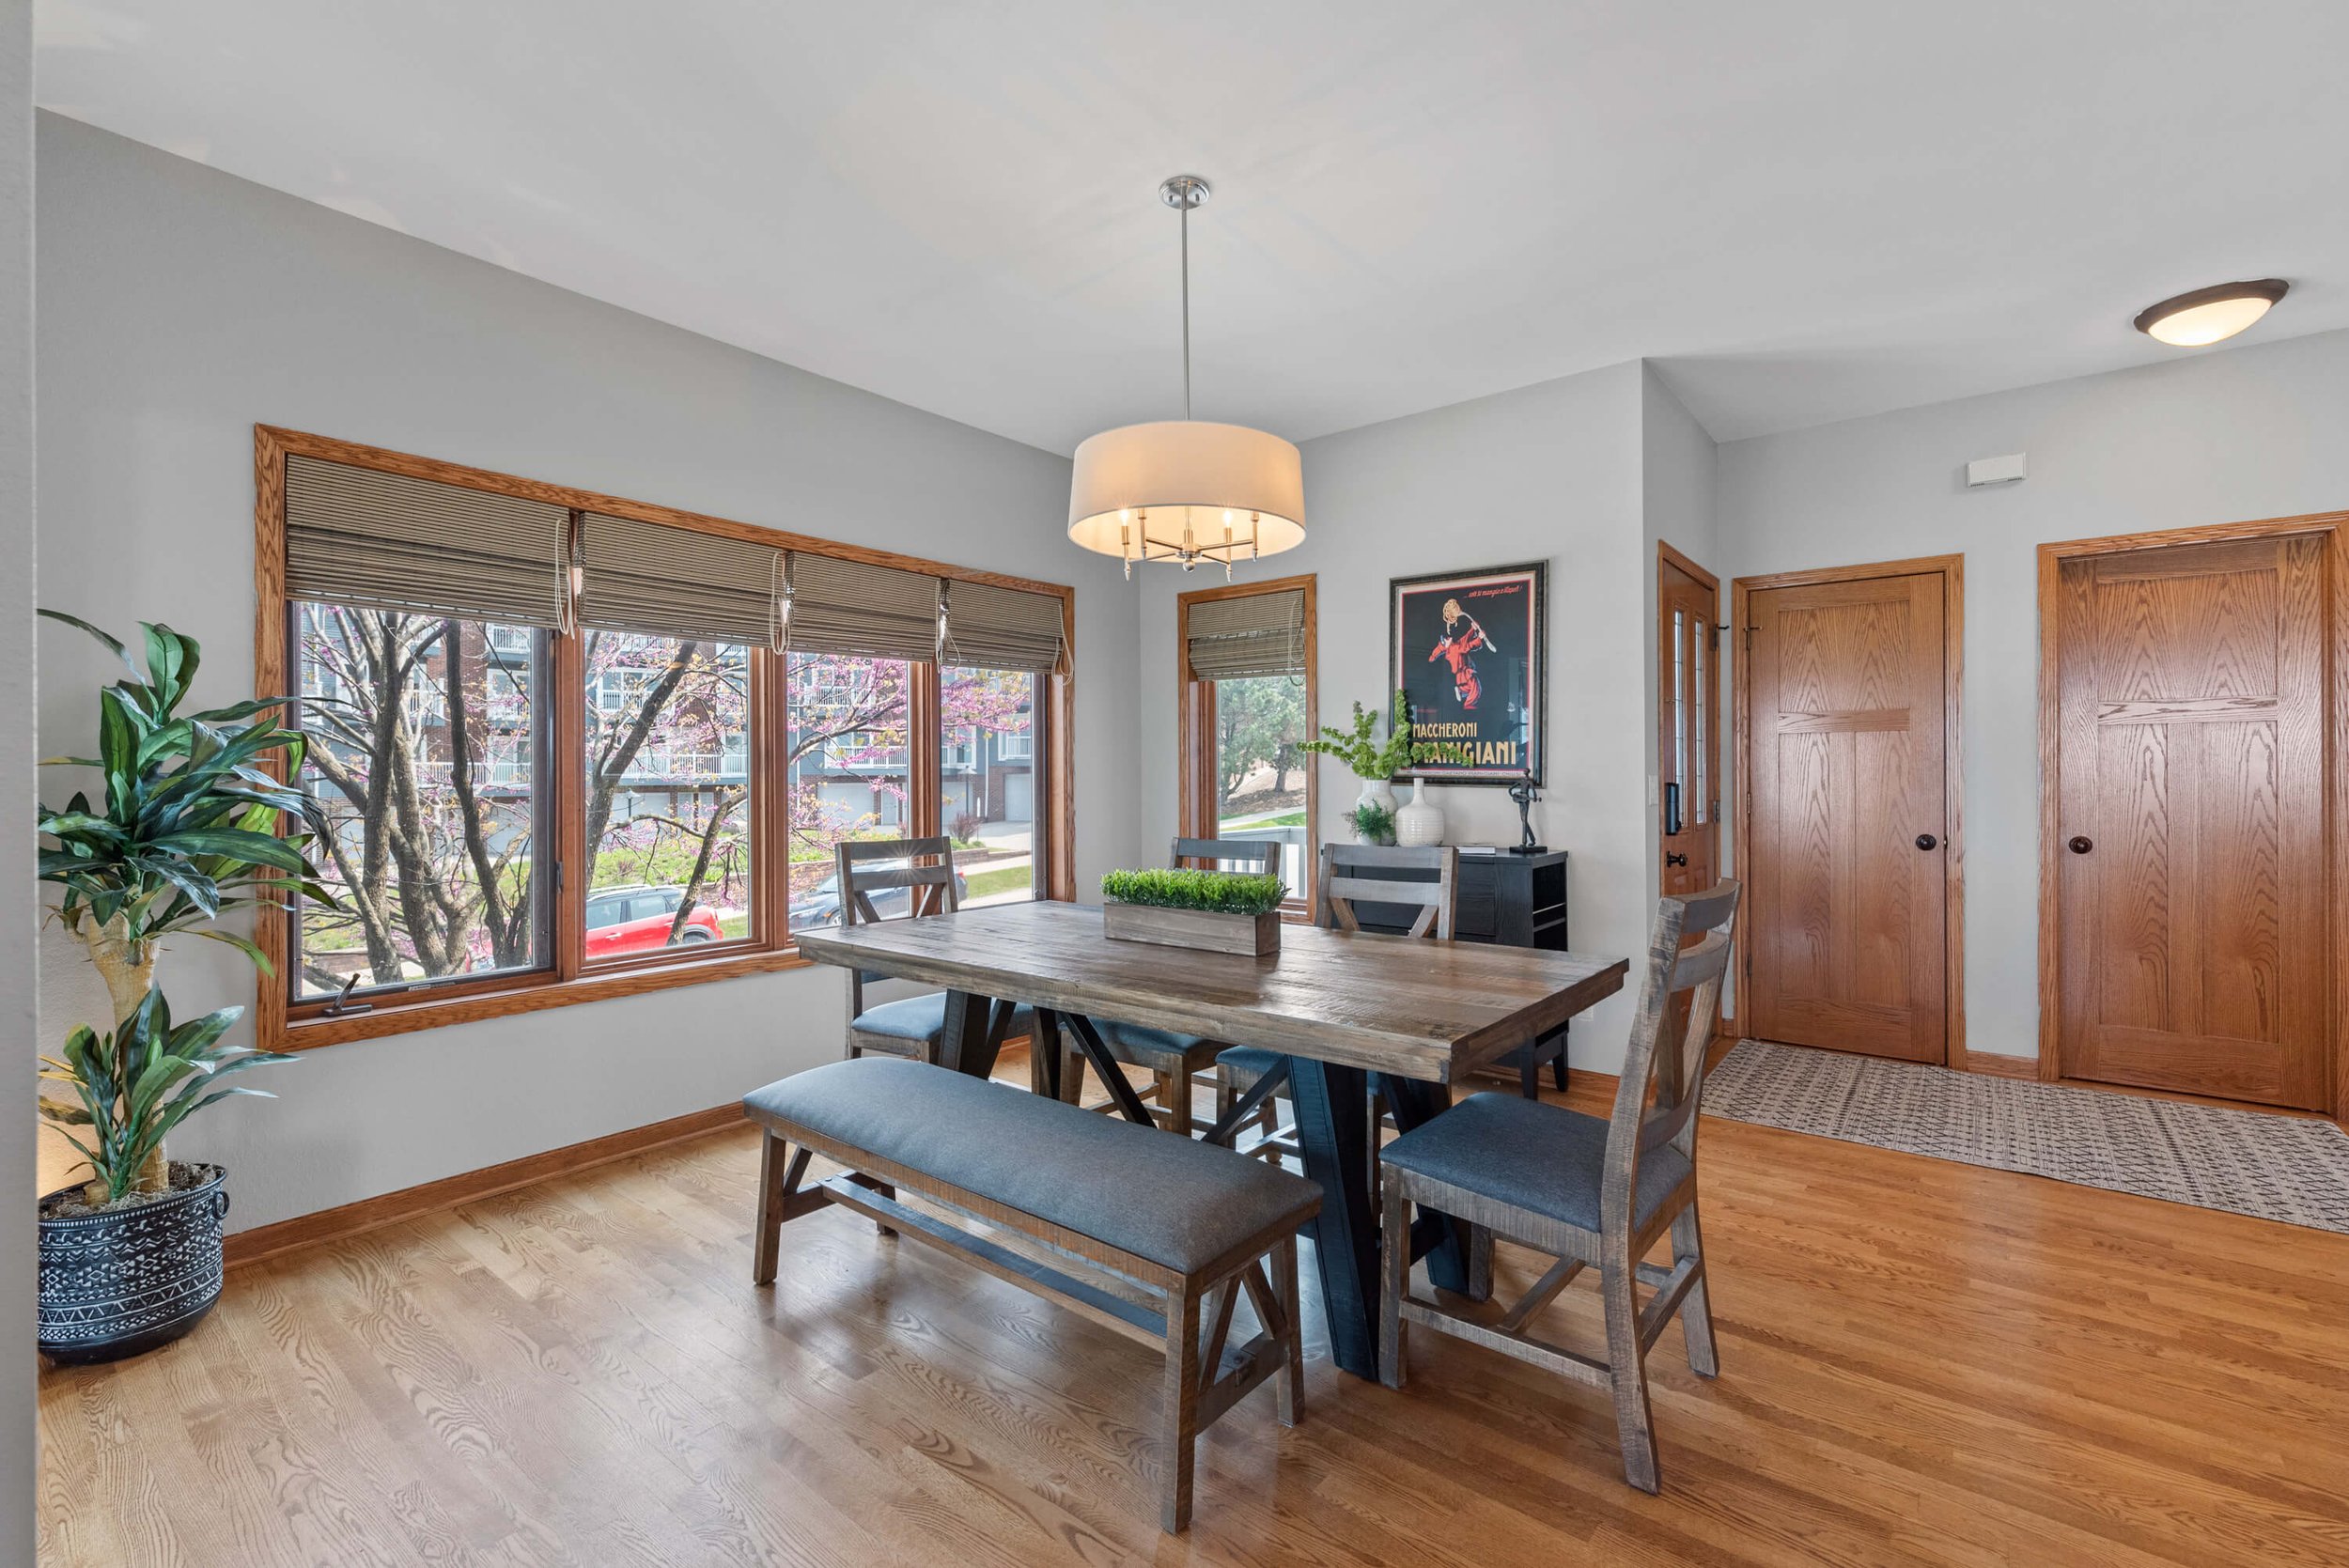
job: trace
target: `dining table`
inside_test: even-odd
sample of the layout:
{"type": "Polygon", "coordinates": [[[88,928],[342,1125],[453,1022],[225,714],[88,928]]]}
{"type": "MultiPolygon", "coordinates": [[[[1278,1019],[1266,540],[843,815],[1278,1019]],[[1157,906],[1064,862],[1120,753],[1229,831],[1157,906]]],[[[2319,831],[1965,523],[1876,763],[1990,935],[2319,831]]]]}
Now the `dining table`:
{"type": "MultiPolygon", "coordinates": [[[[1033,1010],[1034,1077],[1042,1091],[1058,1094],[1064,1034],[1074,1039],[1128,1120],[1157,1125],[1100,1037],[1103,1019],[1260,1048],[1289,1058],[1288,1084],[1305,1175],[1321,1186],[1325,1202],[1311,1236],[1333,1363],[1361,1377],[1377,1378],[1380,1226],[1371,1107],[1376,1091],[1405,1133],[1443,1112],[1468,1075],[1555,1029],[1625,985],[1626,958],[1283,925],[1277,952],[1263,957],[1109,938],[1099,906],[1040,900],[963,908],[954,912],[795,932],[801,954],[817,961],[941,988],[946,994],[939,1065],[978,1077],[989,1076],[1015,1005],[1033,1010]]],[[[1449,1216],[1422,1213],[1409,1232],[1414,1261],[1425,1258],[1434,1286],[1475,1296],[1489,1291],[1468,1225],[1449,1216]]],[[[1255,1108],[1252,1097],[1228,1111],[1212,1136],[1226,1135],[1255,1108]]],[[[1115,1182],[1116,1171],[1069,1172],[1071,1181],[1115,1182]]]]}

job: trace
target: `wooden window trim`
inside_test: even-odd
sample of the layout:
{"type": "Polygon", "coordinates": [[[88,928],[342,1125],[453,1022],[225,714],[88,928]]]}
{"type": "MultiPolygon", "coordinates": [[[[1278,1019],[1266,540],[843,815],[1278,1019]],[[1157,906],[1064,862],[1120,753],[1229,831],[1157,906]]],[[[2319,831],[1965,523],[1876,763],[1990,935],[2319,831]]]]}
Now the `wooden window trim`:
{"type": "MultiPolygon", "coordinates": [[[[1216,707],[1215,682],[1191,679],[1188,654],[1190,615],[1194,605],[1219,600],[1290,591],[1301,592],[1303,606],[1303,656],[1307,736],[1318,736],[1317,675],[1317,605],[1315,574],[1311,574],[1185,592],[1177,597],[1175,615],[1179,787],[1177,837],[1216,838],[1214,742],[1216,707]]],[[[1292,922],[1311,921],[1319,851],[1318,757],[1308,759],[1304,885],[1283,903],[1283,918],[1292,922]]]]}
{"type": "MultiPolygon", "coordinates": [[[[521,973],[447,980],[409,1001],[397,994],[370,998],[370,1011],[328,1017],[325,1001],[291,1002],[283,978],[291,952],[285,913],[267,906],[256,912],[255,938],[274,971],[257,977],[256,1023],[263,1049],[297,1050],[805,967],[788,932],[787,697],[779,656],[761,648],[753,656],[753,746],[758,760],[747,810],[753,825],[753,932],[686,959],[670,951],[589,962],[584,955],[585,878],[564,875],[553,900],[552,953],[546,967],[521,973]]],[[[809,553],[1058,597],[1067,660],[1037,682],[1037,725],[1047,737],[1040,824],[1043,896],[1074,900],[1073,671],[1075,621],[1073,587],[828,540],[274,427],[255,426],[256,693],[270,697],[289,691],[294,669],[285,582],[285,459],[299,455],[809,553]]],[[[585,722],[576,694],[584,690],[583,647],[579,638],[552,637],[553,768],[546,781],[560,868],[584,863],[584,815],[574,807],[585,782],[585,722]]],[[[912,831],[935,833],[939,810],[936,665],[917,661],[909,718],[912,831]]]]}

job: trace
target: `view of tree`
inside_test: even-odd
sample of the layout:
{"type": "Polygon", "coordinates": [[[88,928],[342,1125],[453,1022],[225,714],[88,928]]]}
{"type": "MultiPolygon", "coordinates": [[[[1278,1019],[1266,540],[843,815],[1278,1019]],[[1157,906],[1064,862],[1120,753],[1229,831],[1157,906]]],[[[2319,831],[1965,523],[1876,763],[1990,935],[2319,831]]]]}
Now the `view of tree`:
{"type": "MultiPolygon", "coordinates": [[[[546,963],[544,913],[532,862],[540,810],[535,774],[544,632],[434,617],[307,603],[298,609],[303,725],[316,734],[316,781],[334,830],[321,842],[328,882],[348,906],[343,912],[305,908],[299,924],[298,994],[546,963]]],[[[582,633],[586,766],[584,872],[589,892],[641,884],[682,893],[668,912],[667,941],[683,940],[696,909],[707,907],[726,937],[748,934],[752,918],[752,650],[736,644],[588,629],[582,633]]],[[[833,845],[846,837],[901,832],[908,794],[910,664],[883,660],[794,654],[784,660],[790,722],[785,749],[792,891],[802,893],[830,876],[833,845]]],[[[1031,729],[1032,675],[953,668],[941,673],[940,716],[946,734],[1019,735],[1031,729]]]]}
{"type": "Polygon", "coordinates": [[[331,831],[319,838],[328,882],[345,907],[341,913],[307,906],[302,912],[300,985],[304,991],[337,990],[356,972],[364,984],[381,984],[413,970],[426,976],[451,975],[475,967],[523,968],[540,961],[541,922],[529,862],[534,825],[530,785],[535,633],[453,619],[305,604],[298,612],[303,727],[315,735],[311,772],[323,784],[331,831]],[[366,967],[330,967],[327,956],[357,948],[366,967]]]}
{"type": "Polygon", "coordinates": [[[1216,685],[1219,816],[1228,815],[1244,784],[1257,775],[1270,769],[1269,786],[1259,785],[1260,792],[1278,795],[1287,792],[1287,775],[1299,766],[1298,744],[1305,738],[1306,703],[1301,683],[1284,675],[1219,681],[1216,685]]]}

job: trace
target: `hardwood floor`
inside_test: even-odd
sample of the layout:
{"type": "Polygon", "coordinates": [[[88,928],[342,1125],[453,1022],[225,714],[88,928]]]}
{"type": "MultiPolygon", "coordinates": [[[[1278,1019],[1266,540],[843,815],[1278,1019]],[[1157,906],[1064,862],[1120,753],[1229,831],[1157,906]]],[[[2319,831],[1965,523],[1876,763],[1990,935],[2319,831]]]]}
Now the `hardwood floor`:
{"type": "MultiPolygon", "coordinates": [[[[2349,1564],[2349,1237],[1707,1119],[1701,1178],[1723,1375],[1708,1385],[1688,1374],[1674,1330],[1650,1358],[1664,1490],[1649,1498],[1623,1483],[1607,1398],[1431,1333],[1414,1336],[1411,1387],[1398,1394],[1335,1372],[1313,1343],[1301,1424],[1283,1432],[1260,1393],[1205,1436],[1191,1534],[1159,1536],[1147,1438],[1159,1379],[1140,1347],[839,1211],[786,1227],[782,1275],[771,1294],[749,1284],[756,1138],[732,1130],[236,1271],[219,1311],[187,1341],[124,1366],[42,1374],[41,1561],[89,1565],[483,1564],[1402,1563],[1473,1568],[1557,1563],[2349,1564]]],[[[1564,1342],[1601,1336],[1595,1292],[1578,1283],[1547,1320],[1564,1342]]],[[[1501,1248],[1503,1280],[1530,1284],[1528,1256],[1501,1248]]],[[[1596,1110],[1601,1083],[1579,1075],[1572,1102],[1596,1110]]]]}

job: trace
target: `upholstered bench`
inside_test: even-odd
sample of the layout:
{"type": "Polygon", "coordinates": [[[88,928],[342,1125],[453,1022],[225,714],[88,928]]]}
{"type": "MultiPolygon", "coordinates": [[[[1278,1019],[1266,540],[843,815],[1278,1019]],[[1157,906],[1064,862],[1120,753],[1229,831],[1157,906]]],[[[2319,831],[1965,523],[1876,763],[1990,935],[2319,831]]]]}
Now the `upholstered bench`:
{"type": "Polygon", "coordinates": [[[755,1240],[754,1281],[773,1282],[783,1223],[833,1202],[871,1218],[888,1231],[956,1251],[985,1271],[1165,1352],[1165,1401],[1161,1414],[1162,1529],[1179,1533],[1190,1515],[1195,1435],[1262,1382],[1274,1380],[1278,1419],[1293,1425],[1302,1389],[1296,1234],[1322,1204],[1317,1185],[1231,1151],[914,1061],[868,1056],[815,1067],[745,1095],[745,1111],[766,1128],[755,1240]],[[1226,1347],[1237,1298],[1244,1291],[1262,1329],[1248,1344],[1226,1347]],[[848,1172],[802,1188],[811,1154],[846,1167],[848,1172]],[[917,1208],[899,1200],[900,1188],[937,1206],[917,1208]]]}

